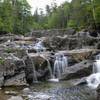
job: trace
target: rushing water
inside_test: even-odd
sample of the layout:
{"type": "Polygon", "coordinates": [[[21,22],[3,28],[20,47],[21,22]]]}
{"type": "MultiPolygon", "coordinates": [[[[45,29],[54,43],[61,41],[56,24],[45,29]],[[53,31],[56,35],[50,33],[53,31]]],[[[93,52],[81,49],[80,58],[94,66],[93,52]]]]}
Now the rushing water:
{"type": "Polygon", "coordinates": [[[50,75],[50,78],[53,78],[53,75],[51,66],[50,61],[43,55],[39,55],[47,61],[47,67],[49,71],[50,75]]]}
{"type": "Polygon", "coordinates": [[[38,52],[45,51],[46,49],[43,45],[43,41],[41,40],[35,44],[34,49],[38,52]]]}
{"type": "Polygon", "coordinates": [[[29,58],[32,64],[33,70],[33,76],[34,74],[33,80],[34,78],[33,83],[37,83],[38,81],[37,77],[36,70],[33,60],[28,53],[27,49],[26,51],[27,55],[29,58]]]}
{"type": "Polygon", "coordinates": [[[88,77],[87,77],[86,81],[87,79],[88,86],[92,88],[92,89],[96,89],[100,83],[100,54],[96,56],[96,59],[94,63],[93,64],[93,74],[88,77]]]}
{"type": "Polygon", "coordinates": [[[55,83],[45,82],[36,84],[32,84],[34,85],[32,86],[27,87],[31,90],[29,91],[23,92],[23,89],[26,87],[13,87],[15,88],[11,87],[5,88],[2,90],[0,90],[0,100],[8,100],[8,98],[10,98],[12,96],[14,95],[9,95],[5,94],[5,91],[14,91],[18,93],[15,95],[20,96],[21,96],[25,99],[23,100],[26,100],[27,97],[27,100],[96,100],[95,97],[95,92],[90,89],[86,86],[74,86],[73,88],[72,83],[74,82],[68,81],[67,82],[63,82],[55,83]],[[49,99],[46,99],[47,98],[49,99]]]}
{"type": "Polygon", "coordinates": [[[56,54],[56,59],[54,63],[54,70],[53,75],[54,73],[55,78],[60,78],[62,74],[62,72],[63,74],[65,70],[68,65],[67,56],[66,58],[63,54],[59,53],[60,54],[56,54]]]}

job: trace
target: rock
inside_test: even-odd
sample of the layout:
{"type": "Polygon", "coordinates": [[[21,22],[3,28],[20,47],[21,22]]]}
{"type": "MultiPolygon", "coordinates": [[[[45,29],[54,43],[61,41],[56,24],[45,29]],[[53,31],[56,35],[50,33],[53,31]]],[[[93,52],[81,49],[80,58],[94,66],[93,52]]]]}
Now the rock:
{"type": "Polygon", "coordinates": [[[7,100],[25,100],[20,96],[12,96],[12,97],[7,100]]]}
{"type": "Polygon", "coordinates": [[[15,54],[9,54],[11,55],[7,55],[4,59],[5,59],[3,66],[3,74],[5,78],[7,78],[15,75],[16,74],[20,73],[24,68],[25,66],[23,62],[23,60],[22,60],[14,55],[15,54]]]}
{"type": "Polygon", "coordinates": [[[66,70],[64,74],[62,76],[61,80],[66,80],[78,78],[84,77],[90,75],[92,72],[92,63],[90,61],[86,60],[84,61],[83,61],[70,67],[66,68],[66,70]]]}
{"type": "Polygon", "coordinates": [[[97,99],[95,100],[100,100],[100,84],[97,88],[96,93],[97,91],[97,99]]]}
{"type": "Polygon", "coordinates": [[[4,83],[4,77],[2,77],[4,76],[0,77],[0,87],[2,87],[4,83]]]}
{"type": "Polygon", "coordinates": [[[10,95],[17,95],[19,93],[15,91],[5,91],[5,94],[10,95]]]}
{"type": "Polygon", "coordinates": [[[4,70],[4,59],[0,57],[0,87],[2,87],[4,83],[4,74],[3,76],[4,70]]]}
{"type": "Polygon", "coordinates": [[[47,66],[47,58],[45,58],[49,55],[45,53],[45,55],[42,54],[38,55],[40,54],[30,53],[29,52],[28,56],[25,61],[26,66],[25,71],[26,69],[26,76],[27,82],[32,83],[35,79],[36,81],[36,76],[37,78],[37,79],[41,80],[46,78],[47,76],[48,78],[49,70],[47,66]]]}
{"type": "Polygon", "coordinates": [[[37,39],[34,37],[28,37],[20,36],[16,36],[14,39],[14,40],[19,41],[35,41],[37,39]]]}
{"type": "Polygon", "coordinates": [[[77,62],[83,61],[87,59],[90,59],[91,55],[92,55],[96,52],[98,52],[94,49],[76,49],[74,50],[68,50],[58,51],[58,53],[63,53],[66,57],[66,55],[71,57],[71,59],[73,59],[77,62]]]}
{"type": "Polygon", "coordinates": [[[26,85],[27,86],[26,78],[24,77],[26,77],[24,72],[21,72],[21,73],[14,76],[10,78],[5,80],[4,85],[5,86],[17,86],[26,85]]]}
{"type": "Polygon", "coordinates": [[[23,91],[23,93],[29,93],[31,90],[29,88],[25,88],[21,91],[23,91]]]}
{"type": "Polygon", "coordinates": [[[16,86],[21,85],[26,85],[27,84],[26,80],[26,76],[24,70],[25,72],[25,66],[23,60],[19,58],[13,54],[12,53],[6,54],[8,53],[3,53],[2,55],[1,53],[0,63],[1,61],[0,68],[0,87],[3,86],[8,86],[15,85],[13,86],[18,85],[16,86]]]}
{"type": "Polygon", "coordinates": [[[74,35],[76,32],[76,30],[71,28],[67,29],[58,29],[44,30],[37,30],[32,32],[31,35],[31,36],[40,37],[50,37],[56,36],[60,35],[58,36],[69,35],[74,35]]]}
{"type": "Polygon", "coordinates": [[[87,84],[86,79],[86,77],[84,77],[82,78],[77,80],[74,84],[75,86],[78,85],[87,84]]]}
{"type": "Polygon", "coordinates": [[[48,94],[39,93],[37,94],[34,95],[36,96],[28,95],[28,97],[29,99],[34,100],[50,100],[51,96],[47,95],[48,94]]]}

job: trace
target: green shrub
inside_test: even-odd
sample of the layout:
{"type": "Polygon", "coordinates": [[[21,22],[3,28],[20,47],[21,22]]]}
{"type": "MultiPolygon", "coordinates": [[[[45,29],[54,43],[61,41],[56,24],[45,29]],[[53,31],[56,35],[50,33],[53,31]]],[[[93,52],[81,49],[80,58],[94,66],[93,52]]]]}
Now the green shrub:
{"type": "Polygon", "coordinates": [[[4,64],[4,59],[2,58],[0,58],[0,65],[4,64]]]}

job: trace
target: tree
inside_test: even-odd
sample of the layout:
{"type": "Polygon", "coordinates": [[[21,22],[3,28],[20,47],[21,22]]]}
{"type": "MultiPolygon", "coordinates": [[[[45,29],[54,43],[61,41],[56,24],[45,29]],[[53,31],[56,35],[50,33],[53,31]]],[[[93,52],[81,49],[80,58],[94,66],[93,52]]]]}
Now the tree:
{"type": "Polygon", "coordinates": [[[27,32],[29,31],[31,27],[30,27],[32,23],[30,23],[31,17],[30,7],[26,0],[2,0],[4,1],[0,1],[0,31],[3,31],[15,33],[22,33],[22,34],[27,32]]]}

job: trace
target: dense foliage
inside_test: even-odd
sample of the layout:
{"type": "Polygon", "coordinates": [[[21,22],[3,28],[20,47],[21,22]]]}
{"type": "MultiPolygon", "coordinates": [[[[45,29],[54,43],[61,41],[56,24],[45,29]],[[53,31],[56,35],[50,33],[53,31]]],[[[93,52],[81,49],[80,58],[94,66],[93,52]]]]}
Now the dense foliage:
{"type": "Polygon", "coordinates": [[[27,0],[0,0],[0,32],[9,32],[17,34],[22,33],[20,34],[26,33],[32,30],[33,29],[40,29],[57,28],[66,28],[70,27],[81,28],[85,28],[89,26],[94,26],[96,29],[100,24],[100,0],[72,0],[72,2],[70,3],[66,2],[61,5],[62,6],[57,7],[56,3],[50,6],[48,4],[46,7],[46,14],[43,14],[42,8],[41,10],[40,8],[40,13],[38,13],[38,9],[36,9],[35,13],[34,11],[34,15],[31,14],[31,8],[27,2],[27,0]]]}
{"type": "Polygon", "coordinates": [[[30,10],[30,7],[26,0],[0,0],[0,31],[2,32],[6,31],[4,32],[10,32],[18,34],[19,33],[24,33],[28,31],[29,31],[29,28],[30,30],[32,24],[31,20],[32,18],[30,10]]]}
{"type": "Polygon", "coordinates": [[[39,27],[37,24],[37,28],[65,28],[70,27],[81,28],[85,28],[89,26],[94,26],[95,28],[99,26],[97,25],[100,25],[100,0],[72,0],[72,2],[70,3],[66,2],[61,5],[62,6],[57,7],[55,3],[55,5],[51,7],[47,5],[46,9],[47,13],[47,15],[41,18],[41,15],[37,14],[38,15],[37,19],[38,18],[37,20],[39,20],[35,23],[39,23],[39,27]],[[41,22],[44,22],[40,24],[39,22],[40,20],[44,20],[44,19],[46,20],[41,22]]]}

